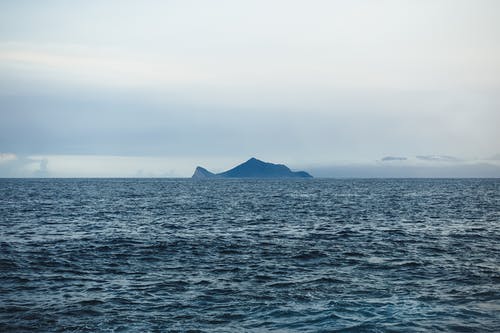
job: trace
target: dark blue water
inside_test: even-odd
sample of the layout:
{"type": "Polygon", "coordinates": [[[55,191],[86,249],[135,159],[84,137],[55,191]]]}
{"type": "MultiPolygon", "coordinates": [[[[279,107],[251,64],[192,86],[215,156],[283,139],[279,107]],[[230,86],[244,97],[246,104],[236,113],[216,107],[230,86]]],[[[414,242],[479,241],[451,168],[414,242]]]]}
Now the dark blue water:
{"type": "Polygon", "coordinates": [[[4,180],[0,181],[0,331],[141,332],[185,331],[314,332],[344,331],[348,332],[427,331],[498,332],[500,328],[500,180],[225,180],[203,181],[155,179],[105,180],[4,180]]]}

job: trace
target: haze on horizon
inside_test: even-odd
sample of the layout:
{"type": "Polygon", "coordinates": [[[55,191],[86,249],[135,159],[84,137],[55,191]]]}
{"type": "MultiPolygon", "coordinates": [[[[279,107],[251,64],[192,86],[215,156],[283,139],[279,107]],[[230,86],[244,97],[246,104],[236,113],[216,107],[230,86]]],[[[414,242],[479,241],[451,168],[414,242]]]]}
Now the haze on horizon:
{"type": "Polygon", "coordinates": [[[0,3],[0,177],[77,177],[190,176],[196,165],[204,165],[217,173],[253,157],[309,171],[315,176],[368,177],[375,176],[500,177],[500,20],[500,2],[494,0],[292,1],[91,1],[82,2],[52,1],[16,1],[0,3]]]}

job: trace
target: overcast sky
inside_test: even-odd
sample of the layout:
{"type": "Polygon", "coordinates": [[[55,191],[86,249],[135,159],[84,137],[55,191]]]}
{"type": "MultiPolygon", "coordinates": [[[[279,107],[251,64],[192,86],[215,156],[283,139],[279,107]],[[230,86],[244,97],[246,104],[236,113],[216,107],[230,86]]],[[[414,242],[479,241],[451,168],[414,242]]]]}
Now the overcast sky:
{"type": "Polygon", "coordinates": [[[421,175],[447,176],[500,176],[500,1],[493,0],[295,1],[27,1],[0,1],[0,177],[23,176],[190,176],[197,164],[214,171],[222,171],[253,156],[330,176],[378,176],[372,170],[384,170],[380,175],[391,176],[390,170],[402,170],[396,176],[421,175]]]}

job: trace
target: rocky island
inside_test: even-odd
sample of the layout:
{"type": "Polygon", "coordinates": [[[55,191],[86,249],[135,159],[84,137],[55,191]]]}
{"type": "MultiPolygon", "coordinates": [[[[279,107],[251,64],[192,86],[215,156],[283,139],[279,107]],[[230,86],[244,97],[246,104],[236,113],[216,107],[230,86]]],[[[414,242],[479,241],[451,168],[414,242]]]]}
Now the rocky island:
{"type": "Polygon", "coordinates": [[[304,171],[292,171],[286,166],[282,164],[275,164],[262,161],[255,158],[250,158],[249,160],[227,171],[215,174],[202,167],[198,166],[195,171],[192,177],[194,179],[223,178],[313,178],[310,174],[304,171]]]}

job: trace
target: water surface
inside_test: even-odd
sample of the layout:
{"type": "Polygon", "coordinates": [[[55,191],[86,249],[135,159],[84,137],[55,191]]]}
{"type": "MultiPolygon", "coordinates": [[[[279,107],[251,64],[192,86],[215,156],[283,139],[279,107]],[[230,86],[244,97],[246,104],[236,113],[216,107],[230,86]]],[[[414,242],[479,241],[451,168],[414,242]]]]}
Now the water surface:
{"type": "Polygon", "coordinates": [[[219,180],[203,181],[160,179],[62,179],[18,180],[0,179],[0,331],[78,332],[151,331],[214,331],[353,332],[496,331],[500,326],[500,180],[219,180]]]}

